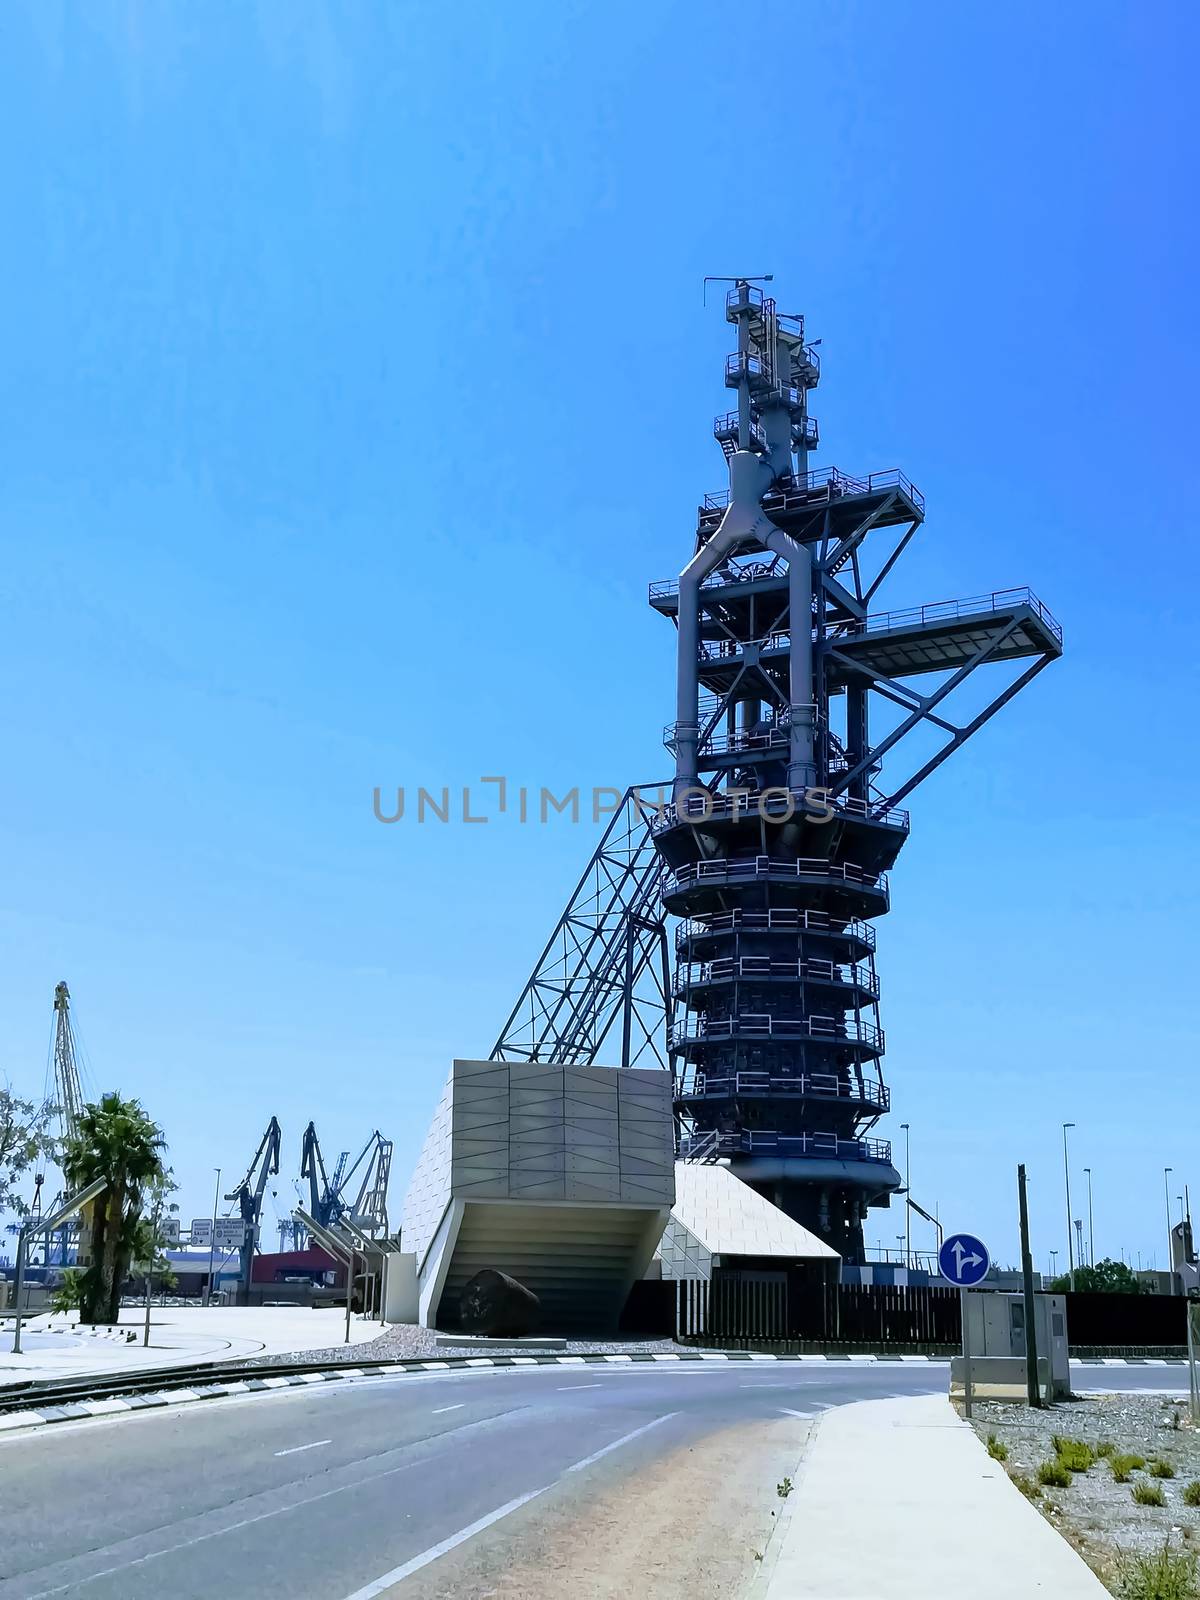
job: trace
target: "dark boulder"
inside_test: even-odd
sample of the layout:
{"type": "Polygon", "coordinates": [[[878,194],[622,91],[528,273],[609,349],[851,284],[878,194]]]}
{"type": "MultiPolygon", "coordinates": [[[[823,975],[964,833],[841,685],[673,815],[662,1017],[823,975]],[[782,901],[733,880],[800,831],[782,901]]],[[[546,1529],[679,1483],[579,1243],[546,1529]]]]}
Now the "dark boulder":
{"type": "Polygon", "coordinates": [[[465,1332],[484,1336],[517,1338],[535,1333],[540,1319],[540,1301],[534,1293],[512,1277],[493,1269],[482,1269],[469,1280],[461,1292],[459,1304],[461,1329],[465,1332]]]}

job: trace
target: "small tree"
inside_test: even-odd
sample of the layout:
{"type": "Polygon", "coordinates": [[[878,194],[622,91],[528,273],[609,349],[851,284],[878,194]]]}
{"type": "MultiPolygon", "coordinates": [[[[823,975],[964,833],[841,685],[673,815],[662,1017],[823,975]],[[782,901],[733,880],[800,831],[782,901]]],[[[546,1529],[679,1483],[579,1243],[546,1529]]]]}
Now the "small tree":
{"type": "Polygon", "coordinates": [[[166,1217],[178,1213],[178,1205],[168,1199],[177,1188],[171,1169],[165,1169],[161,1177],[149,1181],[143,1199],[143,1215],[136,1226],[130,1266],[134,1274],[145,1278],[148,1293],[153,1291],[154,1280],[164,1290],[176,1287],[178,1279],[164,1252],[166,1241],[162,1225],[166,1217]]]}
{"type": "Polygon", "coordinates": [[[39,1109],[34,1102],[15,1096],[7,1086],[0,1086],[0,1212],[11,1211],[23,1216],[29,1210],[28,1203],[16,1194],[16,1187],[43,1157],[53,1157],[55,1144],[49,1126],[55,1108],[46,1104],[39,1109]]]}
{"type": "Polygon", "coordinates": [[[161,1155],[165,1147],[160,1129],[146,1114],[138,1101],[110,1093],[82,1108],[77,1135],[69,1144],[63,1159],[64,1176],[75,1192],[102,1176],[108,1184],[91,1209],[90,1259],[83,1272],[80,1317],[82,1323],[115,1323],[118,1319],[121,1289],[135,1249],[146,1196],[153,1184],[168,1181],[161,1155]]]}
{"type": "MultiPolygon", "coordinates": [[[[1137,1294],[1146,1292],[1146,1286],[1137,1277],[1133,1270],[1123,1262],[1105,1258],[1094,1266],[1080,1265],[1074,1271],[1074,1289],[1079,1292],[1091,1292],[1137,1294]]],[[[1056,1293],[1070,1292],[1072,1286],[1070,1273],[1054,1278],[1049,1287],[1050,1291],[1056,1293]]]]}

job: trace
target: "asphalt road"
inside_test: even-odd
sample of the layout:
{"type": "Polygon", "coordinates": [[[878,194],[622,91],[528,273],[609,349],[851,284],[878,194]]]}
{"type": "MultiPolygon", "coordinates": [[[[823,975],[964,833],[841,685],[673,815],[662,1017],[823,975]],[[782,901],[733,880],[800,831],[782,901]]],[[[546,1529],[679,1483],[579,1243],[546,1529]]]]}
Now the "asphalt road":
{"type": "MultiPolygon", "coordinates": [[[[79,1596],[84,1600],[192,1600],[249,1596],[295,1600],[369,1600],[385,1594],[470,1596],[502,1592],[486,1586],[488,1573],[553,1568],[583,1529],[619,1549],[622,1529],[637,1524],[637,1503],[620,1497],[635,1481],[651,1515],[649,1492],[675,1472],[684,1494],[719,1440],[727,1441],[724,1462],[760,1459],[772,1491],[778,1462],[797,1458],[812,1415],[850,1400],[945,1391],[945,1364],[715,1364],[562,1367],[558,1366],[387,1378],[285,1391],[48,1428],[0,1441],[0,1600],[79,1596]],[[593,1516],[599,1502],[610,1508],[600,1533],[593,1516]]],[[[1186,1390],[1185,1368],[1076,1368],[1077,1388],[1186,1390]]]]}

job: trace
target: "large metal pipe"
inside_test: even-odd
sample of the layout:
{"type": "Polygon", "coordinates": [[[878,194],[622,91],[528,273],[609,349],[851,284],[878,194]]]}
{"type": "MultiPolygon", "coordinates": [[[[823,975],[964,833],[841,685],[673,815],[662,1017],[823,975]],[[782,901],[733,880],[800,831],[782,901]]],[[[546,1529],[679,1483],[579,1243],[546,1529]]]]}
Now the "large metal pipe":
{"type": "Polygon", "coordinates": [[[816,779],[814,706],[812,613],[813,591],[812,555],[808,547],[794,540],[777,528],[772,527],[764,542],[773,552],[785,557],[789,564],[790,671],[789,678],[790,720],[788,787],[794,793],[814,786],[816,779]]]}
{"type": "Polygon", "coordinates": [[[678,801],[686,790],[698,786],[699,698],[699,631],[700,589],[704,580],[725,558],[753,536],[764,544],[774,529],[762,509],[761,500],[773,477],[769,465],[750,451],[736,451],[730,461],[730,502],[713,537],[693,556],[679,578],[675,797],[678,801]]]}
{"type": "Polygon", "coordinates": [[[715,534],[693,557],[679,577],[675,798],[698,783],[699,616],[701,584],[720,562],[751,538],[789,561],[789,613],[791,618],[789,788],[798,793],[815,784],[812,611],[813,583],[811,551],[771,523],[760,503],[774,476],[770,466],[757,455],[739,450],[730,460],[730,503],[715,534]]]}

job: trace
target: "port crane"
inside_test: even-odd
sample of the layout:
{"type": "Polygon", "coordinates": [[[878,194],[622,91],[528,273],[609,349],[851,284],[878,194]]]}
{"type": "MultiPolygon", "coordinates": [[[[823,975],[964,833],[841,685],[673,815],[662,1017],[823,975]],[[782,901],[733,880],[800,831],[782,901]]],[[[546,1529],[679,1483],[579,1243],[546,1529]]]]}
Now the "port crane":
{"type": "Polygon", "coordinates": [[[309,1182],[308,1213],[323,1227],[346,1220],[368,1235],[386,1235],[388,1230],[386,1203],[393,1145],[378,1130],[374,1130],[354,1162],[348,1166],[349,1152],[341,1152],[332,1181],[328,1178],[314,1123],[310,1122],[303,1135],[300,1180],[309,1182]],[[357,1175],[360,1181],[354,1199],[349,1199],[350,1186],[357,1175]]]}
{"type": "Polygon", "coordinates": [[[243,1239],[240,1251],[240,1282],[243,1295],[247,1293],[251,1282],[253,1258],[260,1224],[263,1198],[269,1176],[278,1173],[281,1142],[281,1129],[277,1118],[272,1116],[263,1134],[256,1152],[243,1179],[225,1198],[238,1204],[243,1225],[243,1239]]]}

